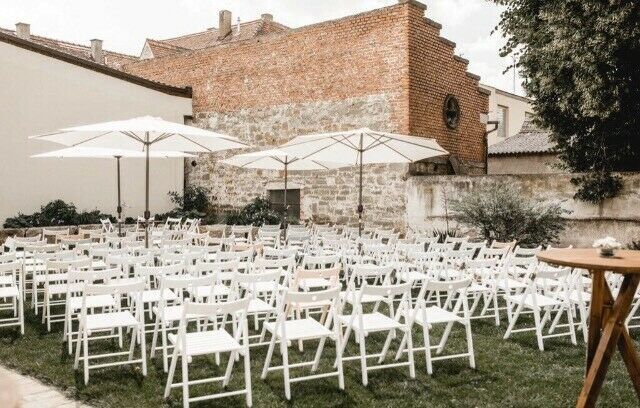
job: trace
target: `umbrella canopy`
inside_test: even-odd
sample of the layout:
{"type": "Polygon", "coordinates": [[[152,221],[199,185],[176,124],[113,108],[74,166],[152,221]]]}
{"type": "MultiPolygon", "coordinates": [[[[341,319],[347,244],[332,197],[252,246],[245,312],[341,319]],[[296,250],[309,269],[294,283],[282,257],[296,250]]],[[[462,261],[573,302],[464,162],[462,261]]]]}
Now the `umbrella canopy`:
{"type": "Polygon", "coordinates": [[[433,139],[422,137],[396,134],[371,130],[366,128],[349,131],[298,136],[278,148],[282,151],[304,159],[312,159],[318,161],[334,161],[347,162],[353,165],[384,163],[409,163],[427,158],[450,154],[433,139]]]}
{"type": "Polygon", "coordinates": [[[357,209],[359,220],[359,232],[362,233],[362,214],[364,210],[362,203],[362,182],[363,164],[402,163],[409,163],[429,158],[449,154],[434,139],[376,131],[367,128],[355,129],[357,130],[299,136],[279,147],[282,151],[303,159],[321,161],[321,162],[335,160],[359,166],[359,203],[357,209]]]}
{"type": "Polygon", "coordinates": [[[222,163],[244,168],[274,170],[283,170],[285,166],[291,171],[320,170],[333,169],[350,165],[349,163],[323,162],[310,159],[302,159],[297,156],[278,149],[270,149],[249,153],[239,154],[227,159],[223,160],[222,163]]]}
{"type": "MultiPolygon", "coordinates": [[[[75,147],[67,148],[34,155],[30,158],[102,158],[106,159],[119,158],[146,158],[145,152],[140,151],[117,149],[95,148],[77,146],[79,147],[75,147]]],[[[195,157],[195,155],[183,152],[167,151],[152,151],[149,158],[182,158],[195,157]]]]}
{"type": "MultiPolygon", "coordinates": [[[[122,216],[121,191],[120,158],[146,158],[146,153],[141,151],[116,149],[96,148],[77,146],[34,155],[30,158],[90,158],[111,159],[115,158],[117,163],[116,167],[117,171],[117,200],[118,228],[120,234],[121,232],[121,220],[122,216]]],[[[177,158],[194,157],[196,156],[183,152],[161,151],[155,151],[149,153],[150,158],[177,158]]]]}
{"type": "MultiPolygon", "coordinates": [[[[31,138],[59,143],[67,146],[118,149],[144,151],[146,160],[145,179],[145,211],[144,216],[147,221],[147,227],[150,218],[149,203],[149,165],[151,151],[210,152],[247,147],[247,145],[234,137],[213,132],[199,128],[171,122],[155,117],[145,116],[132,119],[65,128],[53,133],[33,136],[31,138]]],[[[145,242],[148,248],[148,229],[146,227],[145,242]]]]}
{"type": "Polygon", "coordinates": [[[222,163],[244,168],[274,170],[284,170],[284,199],[283,222],[286,228],[288,212],[287,193],[288,171],[299,171],[322,170],[333,169],[350,165],[347,163],[323,162],[310,159],[302,159],[296,156],[281,150],[274,149],[260,151],[236,155],[232,157],[222,161],[222,163]]]}
{"type": "Polygon", "coordinates": [[[210,152],[247,147],[245,143],[240,142],[237,138],[195,127],[167,121],[160,118],[147,116],[124,120],[65,128],[53,133],[33,136],[31,138],[59,143],[68,146],[75,146],[109,148],[142,151],[144,146],[149,146],[150,151],[210,152]]]}

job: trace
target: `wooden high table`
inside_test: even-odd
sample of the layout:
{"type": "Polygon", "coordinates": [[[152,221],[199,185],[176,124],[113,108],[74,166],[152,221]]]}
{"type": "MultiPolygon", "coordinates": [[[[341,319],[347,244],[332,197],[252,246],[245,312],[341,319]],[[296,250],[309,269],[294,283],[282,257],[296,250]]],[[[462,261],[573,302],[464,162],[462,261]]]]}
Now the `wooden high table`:
{"type": "Polygon", "coordinates": [[[586,376],[576,407],[594,407],[616,345],[623,359],[640,402],[640,361],[632,340],[624,324],[627,317],[640,280],[640,251],[618,250],[615,257],[609,258],[601,257],[595,248],[588,249],[559,249],[544,251],[538,254],[539,260],[553,265],[581,268],[588,270],[592,277],[592,286],[586,366],[586,376]],[[615,301],[605,278],[605,270],[624,276],[618,295],[615,301]]]}

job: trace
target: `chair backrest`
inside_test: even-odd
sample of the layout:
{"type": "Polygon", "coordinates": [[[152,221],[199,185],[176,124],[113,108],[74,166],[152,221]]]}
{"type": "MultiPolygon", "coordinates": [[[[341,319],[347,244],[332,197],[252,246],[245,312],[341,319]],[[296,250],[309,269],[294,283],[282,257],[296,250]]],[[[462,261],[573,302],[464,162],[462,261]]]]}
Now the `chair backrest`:
{"type": "Polygon", "coordinates": [[[500,248],[494,248],[490,247],[488,248],[486,247],[481,250],[476,258],[486,259],[491,258],[496,258],[500,260],[505,260],[510,252],[510,247],[506,246],[500,248]]]}
{"type": "Polygon", "coordinates": [[[42,236],[45,241],[49,242],[51,237],[54,243],[58,241],[61,236],[70,235],[70,228],[65,228],[63,229],[58,229],[54,230],[48,229],[43,229],[42,232],[42,236]]]}
{"type": "Polygon", "coordinates": [[[510,241],[500,242],[502,241],[493,240],[490,246],[490,248],[508,248],[510,252],[513,248],[515,248],[517,242],[516,240],[510,241]]]}
{"type": "Polygon", "coordinates": [[[232,293],[236,296],[241,293],[241,288],[244,288],[256,298],[260,296],[268,296],[270,303],[274,302],[279,291],[280,272],[276,270],[276,271],[257,273],[240,273],[236,272],[233,277],[231,286],[233,290],[232,293]],[[258,287],[259,282],[263,284],[258,287]]]}
{"type": "Polygon", "coordinates": [[[392,265],[385,266],[381,266],[373,264],[355,264],[351,266],[351,274],[350,274],[346,289],[347,293],[356,290],[365,283],[383,285],[389,283],[393,267],[392,265]]]}
{"type": "Polygon", "coordinates": [[[17,260],[0,263],[0,276],[5,276],[3,277],[9,276],[11,279],[11,284],[16,285],[19,276],[22,269],[22,262],[17,260]]]}
{"type": "Polygon", "coordinates": [[[287,272],[291,273],[296,264],[294,256],[287,258],[283,258],[271,259],[259,258],[255,259],[252,265],[252,271],[258,273],[263,272],[267,272],[271,270],[278,270],[287,272]]]}
{"type": "Polygon", "coordinates": [[[339,274],[342,266],[339,263],[330,268],[310,269],[306,269],[302,267],[298,267],[295,271],[293,277],[290,282],[290,288],[299,288],[303,281],[309,279],[327,279],[330,287],[339,286],[339,274]]]}
{"type": "Polygon", "coordinates": [[[102,228],[102,232],[103,231],[107,233],[113,232],[116,230],[115,229],[110,219],[106,218],[108,219],[102,219],[100,220],[102,228]]]}
{"type": "Polygon", "coordinates": [[[0,264],[3,264],[12,262],[17,261],[17,257],[16,253],[12,252],[8,252],[10,253],[0,254],[0,264]]]}
{"type": "Polygon", "coordinates": [[[410,297],[410,292],[412,284],[408,282],[400,284],[375,285],[371,285],[367,283],[364,283],[360,290],[361,292],[361,296],[368,295],[376,296],[380,296],[392,299],[400,295],[410,297]]]}
{"type": "MultiPolygon", "coordinates": [[[[235,319],[243,320],[246,324],[246,313],[250,300],[249,296],[238,300],[232,300],[224,302],[199,303],[191,302],[188,298],[184,303],[182,309],[182,316],[180,325],[182,334],[187,329],[188,319],[194,316],[200,316],[208,318],[212,321],[216,321],[223,316],[231,316],[235,319]]],[[[236,337],[241,334],[234,330],[236,337]]],[[[244,331],[245,329],[240,330],[244,331]]]]}
{"type": "Polygon", "coordinates": [[[291,290],[285,291],[285,292],[282,298],[282,307],[283,307],[290,303],[301,304],[328,301],[333,304],[338,299],[341,288],[336,286],[329,289],[310,292],[302,292],[291,290]]]}
{"type": "Polygon", "coordinates": [[[82,269],[86,270],[91,269],[92,265],[92,259],[87,257],[83,257],[83,258],[63,260],[46,260],[46,269],[50,271],[61,272],[65,272],[71,269],[82,269]]]}
{"type": "Polygon", "coordinates": [[[206,262],[200,261],[196,263],[192,270],[196,276],[215,275],[217,278],[219,273],[225,272],[236,273],[239,267],[239,262],[236,260],[231,260],[227,261],[206,262]]]}
{"type": "Polygon", "coordinates": [[[164,229],[167,230],[180,230],[182,219],[181,217],[167,217],[167,218],[164,225],[164,229]]]}
{"type": "Polygon", "coordinates": [[[134,268],[136,277],[145,278],[148,285],[153,286],[153,282],[157,280],[158,281],[167,276],[180,275],[184,272],[185,266],[181,263],[177,264],[166,265],[156,266],[151,266],[139,265],[134,268]]]}
{"type": "Polygon", "coordinates": [[[297,253],[297,249],[279,249],[267,247],[264,247],[262,255],[266,259],[287,258],[291,257],[295,257],[297,253]]]}
{"type": "Polygon", "coordinates": [[[333,267],[337,264],[339,264],[340,259],[340,255],[323,255],[317,256],[309,255],[305,255],[301,262],[301,268],[329,268],[333,267]]]}
{"type": "Polygon", "coordinates": [[[69,269],[67,281],[70,283],[83,282],[89,284],[93,284],[98,282],[107,283],[118,280],[122,277],[122,272],[120,268],[108,268],[110,269],[96,270],[91,271],[74,269],[69,269]]]}
{"type": "Polygon", "coordinates": [[[451,250],[455,249],[456,243],[452,242],[446,243],[439,243],[435,242],[428,245],[427,252],[435,252],[443,254],[451,250]]]}
{"type": "Polygon", "coordinates": [[[444,256],[447,261],[451,262],[456,261],[460,261],[462,262],[472,260],[475,254],[476,250],[475,248],[469,248],[471,249],[466,249],[450,250],[446,252],[444,256]]]}
{"type": "MultiPolygon", "coordinates": [[[[216,284],[215,277],[212,275],[196,277],[172,275],[166,275],[160,279],[160,287],[163,289],[168,289],[174,291],[182,291],[192,289],[199,287],[212,287],[216,284]]],[[[177,297],[181,300],[181,296],[177,297]]]]}

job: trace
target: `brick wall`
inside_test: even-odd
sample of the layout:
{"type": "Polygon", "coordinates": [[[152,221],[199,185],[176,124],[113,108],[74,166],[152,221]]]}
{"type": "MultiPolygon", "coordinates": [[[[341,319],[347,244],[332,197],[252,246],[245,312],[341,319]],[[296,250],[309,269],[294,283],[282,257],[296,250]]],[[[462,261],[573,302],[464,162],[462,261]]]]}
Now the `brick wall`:
{"type": "MultiPolygon", "coordinates": [[[[193,88],[194,121],[197,125],[233,135],[260,147],[276,146],[299,134],[351,129],[361,127],[434,137],[449,151],[473,166],[484,161],[483,138],[484,125],[479,122],[479,111],[487,111],[487,96],[478,92],[478,79],[465,73],[466,64],[454,58],[453,48],[439,38],[437,25],[424,18],[424,6],[412,0],[401,0],[399,4],[340,19],[206,49],[142,61],[125,67],[127,71],[161,82],[193,88]],[[442,119],[442,107],[446,94],[458,95],[463,113],[461,125],[456,131],[448,131],[442,119]]],[[[356,219],[356,177],[352,169],[292,175],[292,180],[302,185],[301,203],[303,218],[314,216],[350,223],[356,219]]],[[[279,179],[279,173],[235,169],[218,164],[221,155],[200,155],[197,167],[189,170],[188,182],[209,187],[220,206],[239,206],[255,196],[265,194],[268,183],[279,179]]],[[[402,226],[405,205],[404,188],[408,165],[367,167],[365,171],[365,216],[388,225],[402,226]]]]}

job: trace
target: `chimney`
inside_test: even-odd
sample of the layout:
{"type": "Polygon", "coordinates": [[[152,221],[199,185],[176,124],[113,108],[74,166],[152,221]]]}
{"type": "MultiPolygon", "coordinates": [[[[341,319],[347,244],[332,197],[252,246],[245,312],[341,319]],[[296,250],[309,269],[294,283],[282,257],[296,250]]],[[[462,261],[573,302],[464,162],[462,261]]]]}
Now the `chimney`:
{"type": "Polygon", "coordinates": [[[102,47],[102,45],[103,41],[99,39],[92,39],[91,42],[91,54],[94,61],[100,64],[104,64],[104,53],[102,47]]]}
{"type": "Polygon", "coordinates": [[[16,36],[22,39],[26,40],[30,40],[30,24],[20,22],[15,24],[15,32],[16,36]]]}
{"type": "Polygon", "coordinates": [[[265,13],[261,15],[261,19],[264,21],[268,21],[269,22],[273,21],[273,15],[268,13],[265,13]]]}
{"type": "Polygon", "coordinates": [[[236,35],[237,37],[240,33],[240,27],[241,23],[240,18],[239,16],[237,19],[236,35]]]}
{"type": "Polygon", "coordinates": [[[219,11],[219,21],[218,30],[219,34],[217,38],[222,39],[231,33],[232,29],[232,15],[230,11],[226,10],[219,11]]]}

